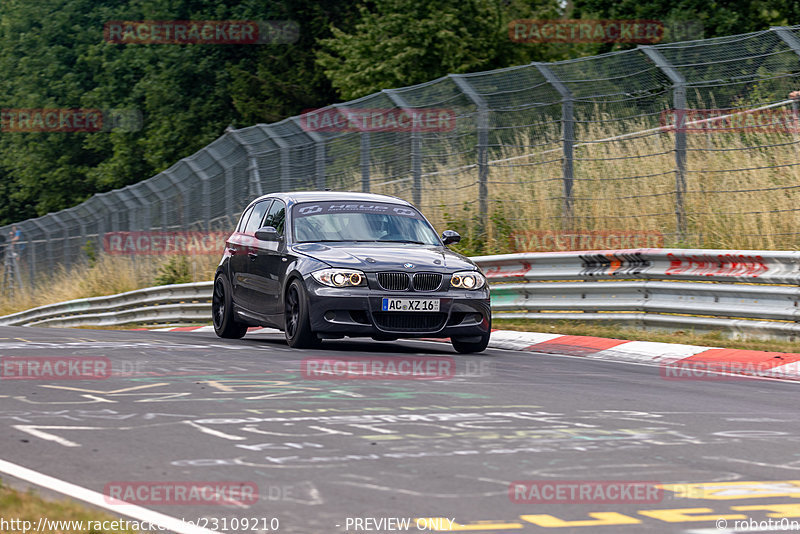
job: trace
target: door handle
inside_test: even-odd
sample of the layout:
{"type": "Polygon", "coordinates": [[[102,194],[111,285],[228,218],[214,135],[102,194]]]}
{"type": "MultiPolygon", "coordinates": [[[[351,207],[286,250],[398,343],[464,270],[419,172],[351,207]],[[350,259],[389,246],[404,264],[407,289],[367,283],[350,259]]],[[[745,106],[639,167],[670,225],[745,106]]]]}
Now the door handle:
{"type": "Polygon", "coordinates": [[[227,251],[232,254],[235,254],[237,252],[237,248],[233,247],[227,247],[227,251]]]}
{"type": "Polygon", "coordinates": [[[257,257],[258,256],[257,253],[253,252],[248,252],[248,256],[249,256],[251,260],[255,260],[257,257]]]}

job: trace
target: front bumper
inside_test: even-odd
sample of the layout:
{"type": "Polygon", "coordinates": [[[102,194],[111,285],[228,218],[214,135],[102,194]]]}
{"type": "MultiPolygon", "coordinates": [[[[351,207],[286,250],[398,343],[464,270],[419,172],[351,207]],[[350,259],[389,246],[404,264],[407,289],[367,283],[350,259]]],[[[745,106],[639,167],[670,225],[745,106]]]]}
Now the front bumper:
{"type": "Polygon", "coordinates": [[[488,286],[478,290],[455,290],[426,292],[404,291],[386,291],[367,288],[334,288],[321,285],[309,277],[304,281],[307,289],[309,316],[312,330],[323,337],[339,337],[343,336],[358,337],[403,338],[436,336],[441,337],[471,338],[489,333],[491,328],[491,312],[488,286]],[[382,300],[386,298],[440,299],[440,312],[382,312],[382,300]]]}

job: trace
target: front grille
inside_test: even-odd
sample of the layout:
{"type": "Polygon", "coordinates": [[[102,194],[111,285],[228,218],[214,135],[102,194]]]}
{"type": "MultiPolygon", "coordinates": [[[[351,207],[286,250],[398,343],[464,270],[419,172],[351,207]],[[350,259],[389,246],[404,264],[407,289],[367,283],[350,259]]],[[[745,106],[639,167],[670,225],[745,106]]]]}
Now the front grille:
{"type": "Polygon", "coordinates": [[[409,312],[375,312],[373,315],[376,325],[384,330],[402,332],[434,332],[441,329],[447,317],[445,313],[409,312]]]}
{"type": "Polygon", "coordinates": [[[403,272],[384,272],[377,275],[378,282],[382,289],[394,291],[403,291],[408,289],[409,285],[409,278],[407,274],[403,272]]]}
{"type": "Polygon", "coordinates": [[[414,275],[413,280],[414,289],[418,291],[434,291],[440,287],[443,275],[435,273],[419,273],[414,275]]]}

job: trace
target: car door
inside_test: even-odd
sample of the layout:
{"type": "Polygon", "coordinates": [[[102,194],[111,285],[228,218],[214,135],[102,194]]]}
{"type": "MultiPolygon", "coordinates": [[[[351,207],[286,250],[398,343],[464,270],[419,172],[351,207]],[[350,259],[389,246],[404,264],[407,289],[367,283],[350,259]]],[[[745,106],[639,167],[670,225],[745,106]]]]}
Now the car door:
{"type": "Polygon", "coordinates": [[[281,285],[286,268],[287,262],[284,255],[286,244],[285,226],[286,206],[282,200],[275,199],[264,219],[262,226],[272,226],[283,238],[279,241],[257,241],[257,258],[250,264],[252,277],[255,289],[254,296],[259,314],[274,316],[282,313],[282,307],[279,307],[281,285]]]}
{"type": "Polygon", "coordinates": [[[234,289],[234,295],[239,305],[249,311],[258,313],[258,284],[253,274],[253,265],[256,261],[258,256],[258,241],[255,237],[255,231],[261,227],[263,219],[272,203],[272,199],[265,199],[255,204],[252,212],[243,230],[238,237],[239,249],[237,253],[237,266],[240,266],[235,274],[236,280],[234,284],[238,284],[238,293],[234,289]]]}
{"type": "Polygon", "coordinates": [[[244,242],[243,235],[244,229],[253,210],[253,206],[250,206],[243,214],[238,225],[233,233],[226,242],[226,248],[229,255],[228,266],[232,288],[233,300],[237,305],[241,305],[243,296],[241,283],[242,275],[245,274],[248,268],[248,258],[246,252],[246,246],[244,242]]]}

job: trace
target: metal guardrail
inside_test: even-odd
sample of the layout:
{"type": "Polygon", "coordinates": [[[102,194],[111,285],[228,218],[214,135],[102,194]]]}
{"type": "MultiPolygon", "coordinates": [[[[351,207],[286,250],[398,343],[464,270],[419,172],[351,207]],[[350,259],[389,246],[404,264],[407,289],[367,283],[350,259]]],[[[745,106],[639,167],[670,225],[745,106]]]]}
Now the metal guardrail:
{"type": "MultiPolygon", "coordinates": [[[[790,336],[800,334],[800,252],[669,249],[636,249],[604,251],[536,253],[472,257],[484,271],[492,287],[492,308],[496,318],[520,318],[554,320],[608,321],[652,327],[704,330],[721,329],[747,335],[790,336]]],[[[155,287],[106,297],[82,299],[40,307],[0,318],[0,325],[55,326],[112,325],[150,323],[209,322],[212,282],[155,287]]]]}
{"type": "Polygon", "coordinates": [[[89,326],[111,326],[135,323],[166,323],[209,322],[211,315],[211,295],[213,283],[208,281],[195,283],[166,285],[132,291],[115,295],[80,299],[39,307],[6,316],[0,317],[0,326],[39,326],[62,327],[89,326]]]}
{"type": "Polygon", "coordinates": [[[495,318],[519,318],[549,320],[605,321],[657,328],[704,331],[725,330],[737,335],[792,337],[800,333],[800,252],[711,250],[705,249],[635,249],[606,251],[516,254],[473,258],[483,269],[492,285],[492,307],[495,318]]]}

